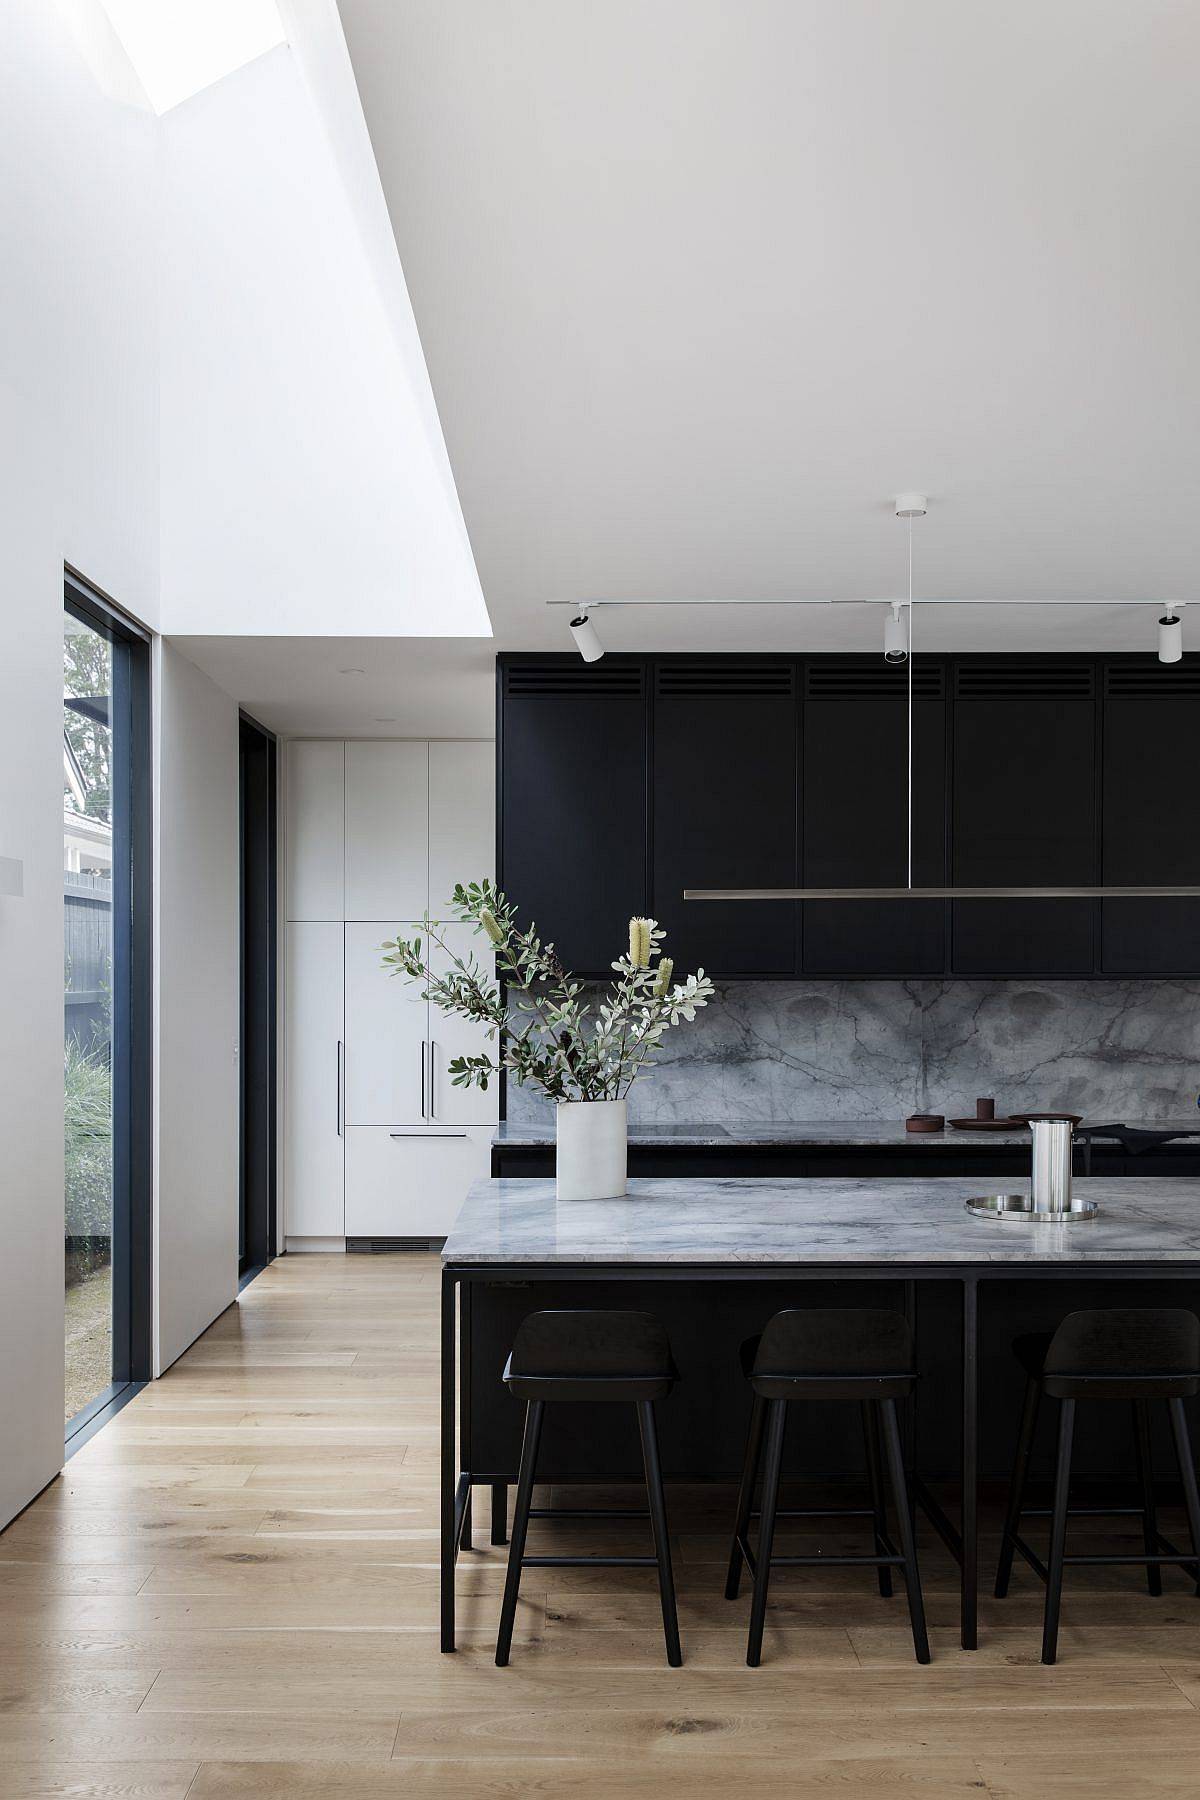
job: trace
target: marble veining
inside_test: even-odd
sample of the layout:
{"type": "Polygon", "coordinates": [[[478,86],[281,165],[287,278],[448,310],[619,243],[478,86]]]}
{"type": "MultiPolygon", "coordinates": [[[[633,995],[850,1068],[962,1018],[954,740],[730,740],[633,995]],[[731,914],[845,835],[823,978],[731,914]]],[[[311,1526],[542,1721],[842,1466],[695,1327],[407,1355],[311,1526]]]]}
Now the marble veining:
{"type": "MultiPolygon", "coordinates": [[[[726,984],[718,989],[714,1002],[666,1038],[653,1074],[634,1085],[629,1101],[632,1128],[692,1120],[729,1128],[760,1119],[781,1123],[895,1121],[916,1110],[970,1116],[977,1096],[994,1095],[999,1110],[1068,1110],[1096,1120],[1200,1120],[1195,1101],[1200,1083],[1200,981],[1131,980],[1015,981],[805,981],[726,984]]],[[[506,1114],[513,1124],[548,1122],[554,1108],[540,1096],[509,1083],[506,1114]]]]}
{"type": "MultiPolygon", "coordinates": [[[[952,1145],[956,1150],[1019,1146],[1030,1148],[1031,1140],[1027,1128],[981,1133],[948,1130],[938,1133],[908,1133],[903,1121],[858,1121],[777,1122],[773,1121],[746,1122],[724,1126],[682,1121],[668,1124],[636,1123],[630,1126],[629,1141],[634,1146],[673,1144],[681,1147],[742,1146],[904,1146],[917,1149],[952,1145]]],[[[550,1145],[556,1141],[553,1115],[530,1122],[504,1121],[494,1130],[492,1143],[506,1147],[550,1145]]],[[[1193,1118],[1152,1121],[1126,1118],[1120,1122],[1139,1128],[1195,1133],[1200,1139],[1200,1112],[1193,1118]]],[[[1179,1148],[1189,1147],[1181,1138],[1179,1148]]]]}
{"type": "Polygon", "coordinates": [[[1100,1214],[1092,1223],[1031,1227],[977,1218],[965,1211],[964,1201],[981,1190],[978,1178],[944,1177],[888,1180],[728,1178],[634,1180],[621,1200],[557,1203],[553,1181],[496,1179],[474,1183],[443,1250],[443,1262],[458,1264],[626,1263],[764,1265],[952,1263],[1020,1264],[1200,1262],[1200,1178],[1078,1179],[1073,1191],[1100,1203],[1100,1214]]]}

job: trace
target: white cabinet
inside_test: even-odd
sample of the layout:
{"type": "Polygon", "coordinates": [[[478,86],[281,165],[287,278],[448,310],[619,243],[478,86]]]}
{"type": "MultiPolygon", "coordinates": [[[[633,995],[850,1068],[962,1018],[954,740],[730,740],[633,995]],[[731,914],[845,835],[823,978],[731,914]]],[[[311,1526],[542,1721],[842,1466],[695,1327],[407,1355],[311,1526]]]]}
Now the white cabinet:
{"type": "Polygon", "coordinates": [[[429,911],[434,918],[442,914],[456,882],[464,884],[494,877],[496,828],[495,754],[492,742],[466,741],[432,741],[429,746],[429,911]]]}
{"type": "MultiPolygon", "coordinates": [[[[454,1087],[448,1073],[449,1063],[460,1056],[487,1053],[495,1057],[497,1041],[487,1038],[483,1027],[469,1020],[447,1016],[431,1005],[429,1024],[428,1078],[428,1117],[439,1124],[482,1125],[498,1120],[498,1081],[492,1081],[486,1094],[474,1087],[454,1087]]],[[[490,976],[494,974],[494,958],[487,954],[490,946],[486,937],[459,923],[438,926],[439,935],[447,946],[446,952],[434,945],[429,964],[438,974],[451,965],[451,953],[465,959],[472,954],[490,976]]]]}
{"type": "Polygon", "coordinates": [[[350,1125],[418,1125],[427,1118],[426,1067],[429,1010],[419,986],[383,968],[381,944],[400,935],[412,936],[421,928],[411,923],[355,923],[346,925],[347,1087],[347,1120],[350,1125]]]}
{"type": "MultiPolygon", "coordinates": [[[[422,931],[420,922],[350,923],[346,927],[346,1118],[351,1126],[411,1126],[423,1124],[486,1125],[498,1117],[498,1097],[495,1083],[487,1094],[450,1086],[448,1063],[460,1055],[479,1052],[488,1042],[481,1027],[469,1021],[448,1018],[423,1000],[419,986],[393,974],[382,965],[382,944],[401,935],[412,937],[422,931]]],[[[440,925],[437,931],[456,955],[487,948],[487,940],[462,925],[440,925]]],[[[439,970],[450,962],[446,953],[431,945],[431,966],[439,970]]],[[[492,959],[479,957],[490,968],[492,959]]]]}
{"type": "Polygon", "coordinates": [[[350,1237],[442,1236],[448,1233],[472,1182],[489,1174],[491,1128],[393,1131],[374,1127],[351,1127],[347,1133],[347,1181],[346,1234],[350,1237]]]}
{"type": "Polygon", "coordinates": [[[345,1226],[344,1197],[343,994],[343,927],[341,923],[305,922],[289,924],[286,931],[284,1062],[284,1228],[289,1237],[344,1236],[345,1226]]]}
{"type": "Polygon", "coordinates": [[[343,872],[345,744],[335,741],[303,740],[291,742],[287,747],[284,788],[285,844],[285,898],[287,919],[340,921],[345,917],[343,872]]]}
{"type": "Polygon", "coordinates": [[[347,920],[416,919],[424,915],[429,899],[429,754],[426,742],[366,741],[346,744],[346,774],[345,859],[347,920]]]}
{"type": "MultiPolygon", "coordinates": [[[[494,746],[488,741],[298,741],[287,746],[285,795],[285,915],[287,919],[284,1042],[284,1197],[286,1238],[439,1236],[448,1230],[471,1181],[487,1172],[499,1092],[451,1086],[449,1062],[494,1047],[477,1025],[445,1017],[422,998],[419,988],[383,968],[383,942],[419,933],[424,912],[442,913],[455,883],[493,878],[495,828],[494,746]]],[[[488,940],[451,921],[437,928],[455,954],[469,952],[491,969],[488,940]]],[[[440,969],[446,954],[433,946],[430,961],[440,969]]]]}

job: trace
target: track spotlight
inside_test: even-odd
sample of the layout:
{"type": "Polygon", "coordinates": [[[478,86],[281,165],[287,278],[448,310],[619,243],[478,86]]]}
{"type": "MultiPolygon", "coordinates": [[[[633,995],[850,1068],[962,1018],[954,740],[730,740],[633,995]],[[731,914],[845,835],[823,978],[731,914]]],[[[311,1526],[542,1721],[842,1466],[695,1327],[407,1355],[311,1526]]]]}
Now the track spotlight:
{"type": "Polygon", "coordinates": [[[1168,603],[1165,614],[1158,620],[1158,661],[1167,664],[1180,662],[1183,654],[1181,621],[1177,615],[1177,607],[1168,603]]]}
{"type": "Polygon", "coordinates": [[[894,665],[904,664],[908,656],[908,644],[906,624],[901,616],[901,606],[898,602],[892,604],[889,615],[885,621],[884,650],[885,662],[894,665]]]}
{"type": "Polygon", "coordinates": [[[594,627],[585,611],[571,620],[569,627],[577,649],[585,662],[592,663],[602,658],[605,653],[594,627]]]}

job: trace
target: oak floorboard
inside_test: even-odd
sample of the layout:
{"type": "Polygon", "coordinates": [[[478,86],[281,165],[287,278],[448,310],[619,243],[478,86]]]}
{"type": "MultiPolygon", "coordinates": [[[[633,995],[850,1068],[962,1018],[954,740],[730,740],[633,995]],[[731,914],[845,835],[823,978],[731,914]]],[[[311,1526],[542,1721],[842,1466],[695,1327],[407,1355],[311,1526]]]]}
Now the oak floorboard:
{"type": "MultiPolygon", "coordinates": [[[[686,1663],[667,1668],[653,1570],[569,1568],[526,1571],[510,1667],[494,1668],[494,1634],[507,1552],[486,1542],[487,1498],[477,1496],[475,1545],[459,1559],[457,1655],[438,1654],[438,1258],[315,1256],[284,1257],[253,1282],[160,1382],[145,1390],[74,1457],[61,1478],[0,1537],[0,1800],[557,1800],[757,1799],[773,1789],[793,1800],[1199,1800],[1200,1784],[1200,1604],[1173,1571],[1159,1600],[1146,1597],[1138,1570],[1077,1569],[1068,1578],[1059,1664],[1039,1666],[1041,1587],[1022,1569],[1005,1603],[982,1597],[979,1652],[958,1649],[956,1569],[924,1526],[920,1550],[935,1661],[915,1665],[902,1590],[884,1602],[862,1568],[778,1570],[760,1669],[743,1661],[749,1598],[723,1600],[731,1489],[702,1483],[670,1488],[668,1499],[686,1663]]],[[[537,1522],[530,1548],[644,1552],[647,1527],[638,1521],[573,1527],[537,1522]]],[[[822,1547],[863,1548],[859,1523],[821,1529],[822,1547]]],[[[981,1540],[985,1584],[999,1545],[993,1492],[981,1540]]],[[[635,1489],[620,1485],[587,1495],[588,1504],[641,1504],[635,1489]]],[[[779,1547],[814,1542],[812,1525],[782,1524],[779,1547]]],[[[580,1504],[578,1490],[541,1488],[539,1504],[580,1504]]],[[[1112,1545],[1136,1546],[1126,1522],[1111,1533],[1112,1545]]],[[[1183,1521],[1165,1508],[1163,1529],[1178,1534],[1183,1521]]],[[[823,1489],[834,1504],[848,1491],[836,1481],[823,1489]]]]}

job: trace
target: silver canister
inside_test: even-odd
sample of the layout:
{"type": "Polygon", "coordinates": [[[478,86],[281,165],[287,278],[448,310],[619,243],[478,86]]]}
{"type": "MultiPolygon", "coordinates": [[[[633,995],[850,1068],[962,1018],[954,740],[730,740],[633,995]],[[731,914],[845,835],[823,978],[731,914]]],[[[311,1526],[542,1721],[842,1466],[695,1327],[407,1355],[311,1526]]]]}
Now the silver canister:
{"type": "Polygon", "coordinates": [[[1030,1122],[1032,1137],[1032,1163],[1031,1200],[1034,1211],[1064,1211],[1069,1208],[1071,1195],[1073,1126],[1069,1119],[1035,1119],[1030,1122]]]}

